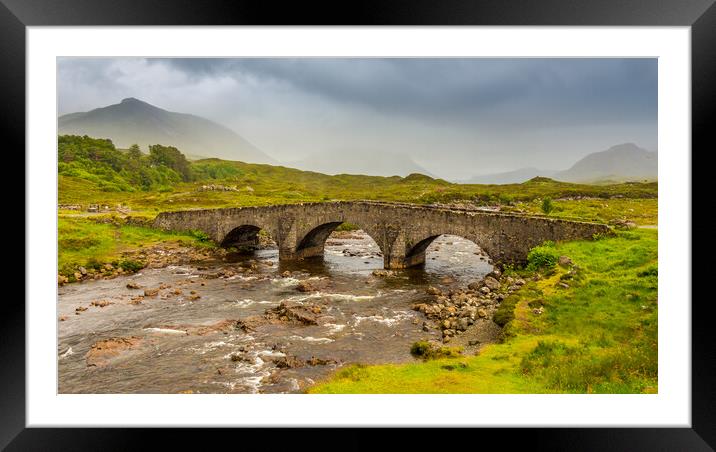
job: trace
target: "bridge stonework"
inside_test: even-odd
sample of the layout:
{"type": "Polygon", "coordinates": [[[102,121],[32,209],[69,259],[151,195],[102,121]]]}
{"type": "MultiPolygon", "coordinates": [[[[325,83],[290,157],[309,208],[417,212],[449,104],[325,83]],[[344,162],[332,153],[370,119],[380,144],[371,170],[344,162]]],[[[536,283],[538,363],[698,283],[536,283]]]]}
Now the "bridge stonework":
{"type": "Polygon", "coordinates": [[[442,234],[456,235],[473,241],[497,263],[524,263],[530,249],[548,240],[559,241],[592,238],[594,234],[611,232],[608,225],[543,217],[415,205],[363,201],[314,203],[168,212],[160,213],[154,221],[154,227],[174,231],[200,230],[206,233],[217,243],[225,247],[254,245],[258,243],[258,232],[263,228],[278,244],[279,260],[294,260],[323,255],[325,242],[332,231],[344,222],[354,223],[373,238],[383,253],[385,268],[394,269],[422,265],[425,261],[425,251],[432,241],[442,234]]]}

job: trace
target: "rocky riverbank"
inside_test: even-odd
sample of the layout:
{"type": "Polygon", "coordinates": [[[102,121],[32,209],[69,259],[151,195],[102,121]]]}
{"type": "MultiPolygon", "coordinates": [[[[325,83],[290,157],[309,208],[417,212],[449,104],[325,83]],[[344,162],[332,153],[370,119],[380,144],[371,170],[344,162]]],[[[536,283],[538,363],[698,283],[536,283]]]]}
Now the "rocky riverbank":
{"type": "Polygon", "coordinates": [[[501,329],[491,320],[502,301],[512,293],[520,289],[526,283],[522,278],[504,277],[499,269],[495,269],[483,279],[472,283],[465,288],[454,289],[443,291],[433,286],[427,287],[427,293],[432,296],[432,301],[414,304],[413,309],[424,314],[427,320],[422,325],[424,331],[428,331],[432,328],[438,329],[441,333],[443,343],[449,342],[468,332],[473,333],[467,336],[481,337],[480,339],[474,338],[464,341],[466,346],[477,346],[491,339],[495,339],[501,329]]]}

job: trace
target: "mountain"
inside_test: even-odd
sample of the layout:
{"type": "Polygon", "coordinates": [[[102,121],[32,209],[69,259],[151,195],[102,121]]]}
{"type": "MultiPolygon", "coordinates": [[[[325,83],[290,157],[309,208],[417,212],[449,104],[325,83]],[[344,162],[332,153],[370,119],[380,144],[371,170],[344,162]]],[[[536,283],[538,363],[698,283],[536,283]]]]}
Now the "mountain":
{"type": "Polygon", "coordinates": [[[629,181],[642,180],[656,180],[658,176],[658,154],[639,147],[632,143],[626,143],[611,147],[607,150],[590,154],[580,160],[567,170],[558,172],[552,176],[554,179],[569,182],[629,181]]]}
{"type": "Polygon", "coordinates": [[[408,154],[381,151],[349,150],[342,151],[326,151],[313,154],[301,160],[284,163],[290,167],[332,175],[341,174],[358,174],[376,176],[399,176],[403,177],[416,173],[436,177],[412,160],[408,154]]]}
{"type": "Polygon", "coordinates": [[[204,118],[195,115],[171,112],[134,98],[125,98],[120,103],[84,112],[72,113],[58,117],[58,134],[85,135],[110,138],[118,148],[126,148],[136,143],[146,151],[148,145],[157,144],[174,146],[186,154],[220,158],[230,160],[257,163],[276,163],[273,159],[258,149],[239,135],[228,128],[204,118]]]}
{"type": "Polygon", "coordinates": [[[467,180],[461,181],[458,183],[465,184],[504,184],[521,183],[538,176],[547,177],[552,177],[556,172],[552,170],[541,170],[531,167],[527,168],[523,168],[512,171],[499,173],[487,174],[475,176],[467,180]]]}

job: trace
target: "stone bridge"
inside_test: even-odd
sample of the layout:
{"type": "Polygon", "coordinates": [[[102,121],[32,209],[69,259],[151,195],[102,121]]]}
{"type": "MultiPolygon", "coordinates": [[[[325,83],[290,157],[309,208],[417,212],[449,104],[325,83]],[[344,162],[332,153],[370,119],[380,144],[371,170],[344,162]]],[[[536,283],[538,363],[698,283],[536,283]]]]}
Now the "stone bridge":
{"type": "Polygon", "coordinates": [[[281,260],[294,260],[323,255],[325,242],[332,231],[345,222],[357,225],[373,238],[382,251],[385,268],[394,269],[416,266],[425,263],[425,251],[432,241],[444,234],[456,235],[473,241],[497,263],[524,263],[530,249],[548,240],[559,241],[590,238],[597,233],[610,232],[608,225],[543,217],[406,204],[358,201],[354,202],[331,202],[168,212],[159,214],[154,221],[155,228],[178,231],[201,230],[223,247],[241,247],[258,245],[258,231],[265,230],[277,243],[281,260]]]}

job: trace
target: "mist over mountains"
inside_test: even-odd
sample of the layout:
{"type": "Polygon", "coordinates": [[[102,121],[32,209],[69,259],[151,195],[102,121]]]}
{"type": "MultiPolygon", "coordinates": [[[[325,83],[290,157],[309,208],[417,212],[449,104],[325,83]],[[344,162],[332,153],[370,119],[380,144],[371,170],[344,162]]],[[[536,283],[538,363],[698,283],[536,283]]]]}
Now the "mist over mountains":
{"type": "Polygon", "coordinates": [[[414,172],[436,178],[431,172],[416,163],[408,154],[393,152],[343,149],[334,151],[326,151],[313,154],[303,159],[291,162],[286,162],[287,166],[299,169],[312,171],[330,175],[343,174],[359,174],[377,176],[399,176],[404,177],[414,172]]]}
{"type": "Polygon", "coordinates": [[[568,169],[560,171],[554,170],[542,170],[530,167],[507,172],[481,175],[460,182],[463,183],[486,184],[497,184],[520,183],[538,176],[551,178],[559,181],[585,183],[616,182],[654,180],[658,179],[658,154],[639,147],[633,143],[624,143],[612,147],[604,151],[592,153],[579,160],[568,169]]]}
{"type": "MultiPolygon", "coordinates": [[[[171,112],[134,98],[126,98],[119,103],[85,112],[72,113],[58,117],[58,130],[60,134],[87,135],[100,138],[110,138],[118,148],[126,148],[135,143],[146,150],[148,145],[159,144],[174,146],[190,157],[216,157],[226,160],[275,164],[279,163],[232,130],[205,118],[190,114],[171,112]]],[[[562,171],[528,167],[506,172],[481,175],[457,182],[477,184],[499,184],[520,183],[538,176],[549,177],[560,181],[591,183],[642,180],[656,180],[658,173],[658,155],[631,143],[625,143],[586,156],[567,169],[562,171]]],[[[283,162],[285,166],[332,175],[339,174],[360,174],[376,176],[405,176],[416,173],[438,178],[430,170],[415,162],[409,153],[347,148],[338,150],[317,152],[296,160],[283,162]]]]}
{"type": "Polygon", "coordinates": [[[133,144],[138,144],[146,153],[147,145],[159,144],[177,147],[184,153],[191,156],[213,157],[255,163],[277,163],[270,157],[230,129],[205,118],[189,114],[171,112],[134,98],[125,98],[118,104],[111,105],[86,112],[73,113],[60,116],[58,122],[58,134],[86,135],[111,139],[118,148],[126,148],[133,144]]]}

